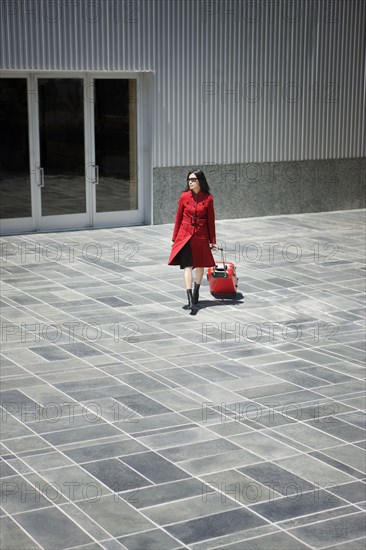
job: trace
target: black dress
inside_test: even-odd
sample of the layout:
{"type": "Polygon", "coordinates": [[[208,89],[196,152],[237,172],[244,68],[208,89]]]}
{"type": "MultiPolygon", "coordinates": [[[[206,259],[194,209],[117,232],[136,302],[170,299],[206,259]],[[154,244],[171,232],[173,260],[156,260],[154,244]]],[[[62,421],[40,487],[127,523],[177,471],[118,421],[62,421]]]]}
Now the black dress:
{"type": "Polygon", "coordinates": [[[184,269],[186,267],[191,267],[193,264],[193,260],[190,242],[188,241],[182,248],[178,254],[177,256],[178,256],[177,260],[178,260],[180,265],[180,269],[184,269]]]}

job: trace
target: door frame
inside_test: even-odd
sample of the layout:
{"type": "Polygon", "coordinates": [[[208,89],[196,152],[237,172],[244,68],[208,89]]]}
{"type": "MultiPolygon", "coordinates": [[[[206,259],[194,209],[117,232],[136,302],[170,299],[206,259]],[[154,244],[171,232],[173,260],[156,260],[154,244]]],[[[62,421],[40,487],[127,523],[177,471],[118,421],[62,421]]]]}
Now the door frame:
{"type": "Polygon", "coordinates": [[[88,137],[87,132],[87,126],[85,116],[85,98],[83,93],[84,138],[84,170],[86,201],[86,213],[64,214],[48,216],[41,216],[41,210],[42,206],[41,201],[41,195],[40,180],[41,176],[39,168],[41,166],[40,145],[39,103],[38,98],[38,80],[42,78],[67,79],[80,79],[83,83],[83,90],[85,90],[85,75],[81,72],[66,72],[50,71],[47,75],[47,71],[35,71],[29,76],[31,77],[32,95],[33,102],[31,112],[33,132],[34,154],[34,171],[36,178],[34,185],[36,190],[36,201],[35,206],[36,212],[36,230],[41,231],[79,229],[83,229],[91,227],[91,215],[90,210],[91,206],[90,193],[90,186],[87,181],[86,176],[87,163],[86,159],[87,141],[88,137]]]}
{"type": "Polygon", "coordinates": [[[0,219],[0,235],[13,234],[34,231],[36,227],[36,189],[34,182],[37,176],[32,165],[34,157],[33,130],[31,118],[31,73],[28,71],[0,71],[0,78],[17,78],[26,80],[27,90],[28,133],[29,161],[30,192],[31,204],[31,217],[11,218],[0,219]]]}
{"type": "Polygon", "coordinates": [[[136,147],[138,172],[137,177],[138,187],[137,191],[138,199],[138,210],[105,212],[97,212],[96,207],[96,192],[94,184],[94,193],[92,193],[91,223],[94,228],[103,227],[114,227],[119,224],[119,220],[122,215],[125,219],[125,225],[141,225],[143,218],[144,193],[143,178],[143,174],[139,174],[139,158],[143,159],[143,149],[141,145],[142,127],[142,106],[138,99],[138,93],[140,85],[139,73],[131,73],[126,72],[122,74],[117,72],[100,71],[92,72],[87,72],[86,81],[87,98],[91,101],[85,101],[86,110],[85,119],[90,126],[89,132],[90,138],[90,149],[85,156],[89,166],[95,165],[95,135],[94,131],[95,126],[94,111],[94,95],[95,89],[93,84],[95,80],[104,80],[109,79],[122,80],[136,80],[136,101],[137,105],[136,112],[136,121],[137,143],[136,147]]]}
{"type": "MultiPolygon", "coordinates": [[[[7,234],[40,231],[40,232],[109,227],[120,227],[152,223],[153,196],[152,191],[153,174],[152,167],[152,134],[153,100],[152,71],[71,71],[49,70],[1,70],[0,78],[26,78],[28,90],[28,112],[31,200],[32,216],[28,218],[5,219],[0,221],[0,234],[7,234]],[[138,188],[138,211],[124,211],[112,213],[96,213],[95,190],[93,183],[88,186],[86,180],[86,198],[87,212],[83,219],[83,223],[77,223],[77,218],[84,214],[75,214],[45,217],[45,224],[41,220],[41,197],[39,165],[35,164],[40,160],[38,124],[38,78],[82,78],[84,83],[84,91],[94,93],[93,81],[98,78],[111,79],[135,79],[137,92],[136,105],[138,188]]],[[[94,119],[94,102],[84,100],[85,167],[87,172],[88,164],[95,154],[93,125],[94,119]],[[94,152],[90,149],[94,146],[94,152]]]]}

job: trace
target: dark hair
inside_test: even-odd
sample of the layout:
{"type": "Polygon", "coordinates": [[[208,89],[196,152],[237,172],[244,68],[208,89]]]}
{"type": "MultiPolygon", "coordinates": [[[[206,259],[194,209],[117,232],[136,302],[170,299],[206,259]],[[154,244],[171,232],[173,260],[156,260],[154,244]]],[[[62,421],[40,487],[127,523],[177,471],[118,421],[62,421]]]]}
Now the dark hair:
{"type": "Polygon", "coordinates": [[[196,175],[199,182],[201,191],[210,194],[210,189],[206,179],[205,175],[201,169],[197,168],[190,169],[187,175],[187,182],[186,191],[190,189],[188,179],[190,175],[190,174],[194,173],[196,175]]]}

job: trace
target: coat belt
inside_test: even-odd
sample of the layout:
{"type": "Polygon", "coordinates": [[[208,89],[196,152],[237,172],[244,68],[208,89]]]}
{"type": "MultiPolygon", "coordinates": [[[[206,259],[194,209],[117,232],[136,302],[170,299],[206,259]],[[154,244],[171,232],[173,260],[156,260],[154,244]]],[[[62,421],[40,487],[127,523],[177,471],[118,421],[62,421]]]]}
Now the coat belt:
{"type": "Polygon", "coordinates": [[[193,216],[191,216],[191,225],[193,226],[197,226],[195,225],[201,226],[201,227],[205,225],[205,223],[199,223],[197,224],[198,221],[205,222],[206,222],[206,218],[200,218],[193,216]]]}

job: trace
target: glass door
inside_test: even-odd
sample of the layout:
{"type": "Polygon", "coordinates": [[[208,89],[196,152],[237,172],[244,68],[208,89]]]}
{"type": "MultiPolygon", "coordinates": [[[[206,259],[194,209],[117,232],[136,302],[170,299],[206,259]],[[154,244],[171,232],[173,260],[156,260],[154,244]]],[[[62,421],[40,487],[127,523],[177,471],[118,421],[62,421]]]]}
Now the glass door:
{"type": "Polygon", "coordinates": [[[91,115],[93,120],[93,127],[94,157],[91,163],[95,168],[94,225],[99,226],[132,224],[141,222],[141,211],[139,207],[138,171],[137,166],[137,102],[136,79],[108,78],[95,78],[93,84],[93,107],[91,115]]]}
{"type": "Polygon", "coordinates": [[[18,78],[4,77],[0,79],[0,216],[1,234],[18,230],[32,230],[34,226],[34,221],[32,217],[32,200],[30,158],[29,147],[30,143],[29,134],[29,118],[27,84],[27,77],[18,78]]]}
{"type": "Polygon", "coordinates": [[[35,108],[36,119],[35,123],[38,148],[37,163],[39,174],[38,182],[40,207],[39,229],[60,229],[85,227],[90,225],[90,217],[88,213],[88,191],[86,179],[84,105],[84,80],[80,78],[38,77],[37,82],[37,100],[35,108]]]}
{"type": "Polygon", "coordinates": [[[6,233],[34,230],[55,230],[130,225],[142,223],[143,217],[141,183],[138,173],[137,125],[143,117],[137,115],[137,78],[122,78],[116,75],[105,76],[82,73],[45,73],[28,73],[14,78],[10,75],[0,79],[0,201],[1,232],[6,233]]]}

